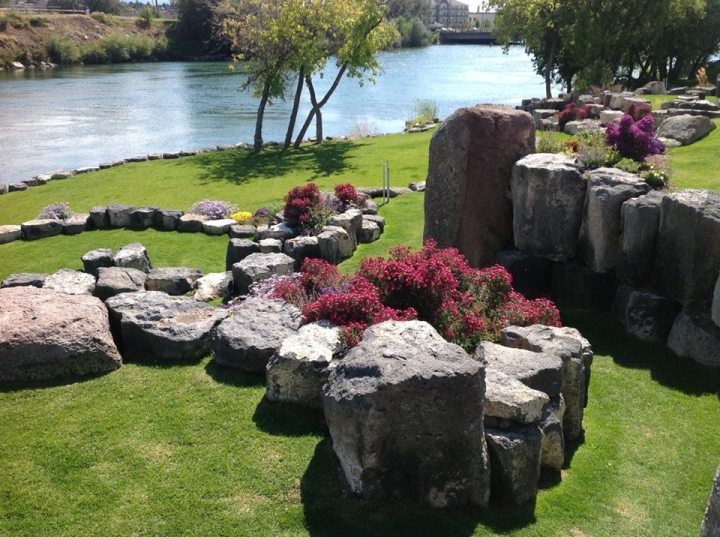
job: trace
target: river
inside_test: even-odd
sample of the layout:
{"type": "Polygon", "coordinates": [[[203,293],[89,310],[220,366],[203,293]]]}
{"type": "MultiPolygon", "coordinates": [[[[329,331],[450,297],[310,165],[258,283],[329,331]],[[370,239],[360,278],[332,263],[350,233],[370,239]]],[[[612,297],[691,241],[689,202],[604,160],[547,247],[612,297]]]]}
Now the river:
{"type": "MultiPolygon", "coordinates": [[[[48,171],[96,165],[102,162],[155,152],[211,147],[216,145],[252,141],[257,101],[250,92],[240,90],[245,75],[229,73],[226,62],[198,63],[170,62],[164,63],[63,67],[48,71],[0,72],[0,183],[11,183],[48,171]]],[[[323,110],[325,136],[346,135],[363,131],[394,132],[403,130],[405,120],[412,117],[416,100],[429,99],[436,101],[440,117],[445,117],[458,107],[479,103],[519,104],[522,98],[544,95],[543,80],[533,72],[531,60],[520,47],[514,47],[505,55],[500,47],[460,45],[382,52],[379,57],[384,68],[373,84],[366,81],[361,87],[355,79],[345,79],[323,110]]],[[[291,103],[278,100],[267,110],[264,131],[264,140],[282,140],[291,103]]],[[[336,69],[332,64],[317,85],[320,93],[330,84],[336,69]]],[[[305,103],[301,115],[310,107],[305,103]]]]}

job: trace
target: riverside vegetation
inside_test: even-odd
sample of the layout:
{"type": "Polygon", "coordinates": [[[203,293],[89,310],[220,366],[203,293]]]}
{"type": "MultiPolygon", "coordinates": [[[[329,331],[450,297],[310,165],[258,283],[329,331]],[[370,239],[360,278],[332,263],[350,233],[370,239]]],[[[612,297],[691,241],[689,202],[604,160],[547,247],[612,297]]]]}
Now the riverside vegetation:
{"type": "MultiPolygon", "coordinates": [[[[653,535],[696,534],[701,520],[720,445],[715,429],[720,375],[677,358],[665,349],[627,337],[618,324],[602,316],[563,311],[563,323],[578,327],[593,343],[595,354],[590,403],[585,413],[586,441],[576,452],[573,448],[561,483],[545,483],[533,512],[515,509],[435,511],[404,504],[377,507],[348,497],[340,492],[331,445],[316,414],[263,401],[263,378],[221,370],[205,360],[196,365],[171,367],[131,362],[112,375],[74,384],[0,390],[1,453],[0,534],[17,535],[52,533],[83,535],[153,532],[157,534],[372,535],[653,535]]],[[[77,211],[112,202],[184,207],[204,198],[234,200],[241,211],[273,204],[293,185],[312,180],[324,189],[341,182],[365,187],[379,175],[379,162],[390,159],[396,183],[425,179],[429,133],[330,143],[289,152],[273,150],[257,154],[242,149],[175,160],[128,164],[0,197],[0,225],[32,219],[47,204],[64,201],[77,211]]],[[[79,256],[87,250],[141,241],[159,266],[197,266],[208,272],[222,270],[227,238],[169,232],[114,230],[0,245],[0,278],[17,271],[51,272],[61,267],[80,267],[79,256]]],[[[395,245],[421,246],[424,195],[410,192],[380,208],[388,223],[381,240],[361,247],[340,269],[352,273],[363,257],[386,254],[395,245]]],[[[709,164],[720,149],[720,130],[694,145],[669,150],[674,186],[720,189],[720,178],[709,164]]]]}

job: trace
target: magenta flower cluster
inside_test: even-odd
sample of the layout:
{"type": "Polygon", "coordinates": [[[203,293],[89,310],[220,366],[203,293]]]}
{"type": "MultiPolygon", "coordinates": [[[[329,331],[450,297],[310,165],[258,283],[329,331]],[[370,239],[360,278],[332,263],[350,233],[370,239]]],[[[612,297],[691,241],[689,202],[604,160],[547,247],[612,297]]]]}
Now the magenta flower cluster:
{"type": "Polygon", "coordinates": [[[653,115],[647,115],[635,121],[631,115],[626,113],[618,124],[610,122],[606,129],[606,142],[617,149],[623,157],[630,158],[638,162],[642,162],[649,156],[664,153],[665,145],[655,136],[653,115]]]}

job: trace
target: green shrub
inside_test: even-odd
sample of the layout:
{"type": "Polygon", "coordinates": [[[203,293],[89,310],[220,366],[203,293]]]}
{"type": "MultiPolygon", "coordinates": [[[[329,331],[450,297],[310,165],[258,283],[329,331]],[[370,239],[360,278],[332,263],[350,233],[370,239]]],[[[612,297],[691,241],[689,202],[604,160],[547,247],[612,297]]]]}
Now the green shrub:
{"type": "Polygon", "coordinates": [[[49,20],[45,17],[39,16],[33,16],[29,18],[29,22],[30,26],[35,27],[42,27],[47,26],[49,20]]]}
{"type": "Polygon", "coordinates": [[[158,17],[157,13],[153,7],[147,5],[142,7],[139,13],[139,17],[137,21],[138,26],[142,28],[148,28],[152,25],[152,21],[158,17]]]}
{"type": "Polygon", "coordinates": [[[577,138],[577,147],[578,145],[577,156],[578,160],[590,168],[596,168],[608,165],[612,158],[612,148],[606,144],[604,132],[587,132],[580,134],[577,138]]]}
{"type": "Polygon", "coordinates": [[[60,64],[69,64],[78,63],[81,58],[81,54],[77,45],[71,39],[58,35],[51,35],[48,39],[45,47],[49,58],[54,62],[60,64]]]}
{"type": "Polygon", "coordinates": [[[113,33],[85,46],[82,51],[83,62],[89,64],[120,63],[134,61],[145,61],[164,56],[168,47],[168,41],[164,38],[156,40],[148,36],[129,36],[119,33],[113,33]]]}
{"type": "Polygon", "coordinates": [[[399,36],[399,45],[402,47],[424,47],[434,42],[434,35],[427,28],[421,19],[417,17],[410,19],[401,16],[394,20],[399,36]]]}
{"type": "Polygon", "coordinates": [[[614,164],[615,167],[630,173],[637,174],[642,170],[642,164],[632,159],[626,158],[621,158],[618,162],[614,164]]]}
{"type": "Polygon", "coordinates": [[[437,103],[433,100],[429,99],[415,100],[414,109],[414,117],[407,124],[421,124],[421,125],[434,122],[438,115],[437,103]]]}
{"type": "Polygon", "coordinates": [[[93,12],[90,16],[95,20],[99,22],[108,26],[116,26],[117,22],[114,16],[110,14],[102,12],[93,12]]]}
{"type": "Polygon", "coordinates": [[[650,185],[653,189],[661,189],[665,188],[669,185],[670,179],[669,175],[665,172],[661,170],[650,170],[642,174],[643,178],[649,186],[650,185]]]}
{"type": "Polygon", "coordinates": [[[16,12],[12,10],[8,10],[0,14],[0,31],[6,31],[10,27],[14,28],[19,29],[27,28],[28,22],[21,15],[16,12]]]}

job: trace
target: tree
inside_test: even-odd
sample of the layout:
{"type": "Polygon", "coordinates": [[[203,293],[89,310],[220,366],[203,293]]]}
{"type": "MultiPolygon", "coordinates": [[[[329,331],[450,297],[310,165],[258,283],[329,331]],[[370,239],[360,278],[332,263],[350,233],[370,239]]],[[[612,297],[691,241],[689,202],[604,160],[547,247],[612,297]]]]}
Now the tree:
{"type": "Polygon", "coordinates": [[[387,18],[391,20],[400,17],[407,19],[418,18],[422,20],[427,20],[431,13],[431,3],[427,0],[387,0],[385,4],[387,8],[387,18]]]}

